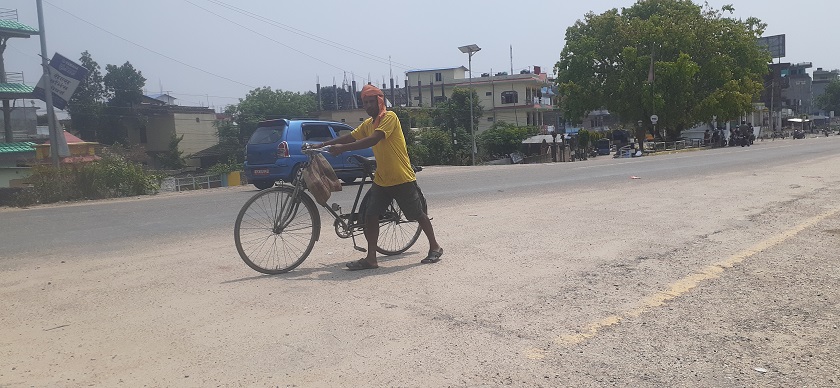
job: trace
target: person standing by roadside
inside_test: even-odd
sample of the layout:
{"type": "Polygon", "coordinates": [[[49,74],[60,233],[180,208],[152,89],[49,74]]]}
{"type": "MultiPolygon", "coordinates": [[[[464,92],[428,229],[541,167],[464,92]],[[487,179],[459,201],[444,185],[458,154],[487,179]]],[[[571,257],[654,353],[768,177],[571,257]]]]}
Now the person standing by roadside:
{"type": "Polygon", "coordinates": [[[367,243],[367,257],[345,264],[349,270],[362,270],[378,268],[376,249],[379,233],[379,215],[385,210],[392,200],[396,201],[409,220],[416,220],[429,240],[429,253],[420,263],[428,264],[440,261],[443,250],[436,240],[432,224],[422,205],[422,194],[416,182],[416,177],[408,156],[406,144],[399,119],[395,113],[386,110],[383,91],[369,84],[364,86],[361,92],[363,107],[370,117],[349,134],[322,143],[316,147],[330,146],[329,152],[336,156],[344,152],[372,147],[377,163],[374,179],[371,189],[371,200],[364,215],[365,219],[364,233],[367,243]]]}

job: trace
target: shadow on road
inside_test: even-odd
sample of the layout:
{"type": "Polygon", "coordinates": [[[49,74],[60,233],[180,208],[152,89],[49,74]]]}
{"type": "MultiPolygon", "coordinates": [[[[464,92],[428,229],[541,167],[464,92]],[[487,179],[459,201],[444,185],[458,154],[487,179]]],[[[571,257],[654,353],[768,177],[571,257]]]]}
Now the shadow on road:
{"type": "Polygon", "coordinates": [[[258,275],[221,282],[221,284],[229,284],[255,280],[272,279],[307,281],[317,280],[342,281],[349,281],[356,280],[363,277],[388,275],[419,266],[428,265],[420,263],[420,253],[415,251],[392,256],[382,257],[378,257],[379,268],[369,270],[351,271],[347,270],[345,264],[349,260],[335,263],[321,264],[315,267],[305,267],[306,261],[299,267],[287,273],[275,275],[258,274],[258,275]],[[408,258],[417,258],[408,263],[395,266],[387,264],[394,261],[407,259],[408,258]]]}

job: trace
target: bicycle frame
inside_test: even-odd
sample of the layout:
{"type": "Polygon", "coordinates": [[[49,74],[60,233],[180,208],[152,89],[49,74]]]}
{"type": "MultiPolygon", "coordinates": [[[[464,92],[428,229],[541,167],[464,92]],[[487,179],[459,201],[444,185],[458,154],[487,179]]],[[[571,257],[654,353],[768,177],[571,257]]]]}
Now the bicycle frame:
{"type": "MultiPolygon", "coordinates": [[[[355,237],[363,233],[364,224],[360,222],[360,218],[358,213],[363,191],[368,182],[373,180],[372,171],[367,171],[363,165],[359,165],[361,169],[366,170],[359,185],[350,213],[346,214],[340,214],[336,208],[336,203],[331,206],[320,205],[333,217],[336,235],[340,238],[352,238],[356,249],[362,248],[355,243],[355,237]]],[[[312,156],[317,152],[326,152],[322,150],[305,150],[302,152],[308,156],[308,160],[296,173],[292,181],[292,185],[294,189],[292,196],[296,198],[306,190],[305,183],[302,176],[304,170],[311,162],[312,156]]],[[[286,225],[281,225],[283,219],[292,219],[289,216],[295,212],[300,203],[299,201],[295,201],[294,205],[287,209],[281,209],[278,220],[275,223],[275,229],[281,231],[286,225]]]]}

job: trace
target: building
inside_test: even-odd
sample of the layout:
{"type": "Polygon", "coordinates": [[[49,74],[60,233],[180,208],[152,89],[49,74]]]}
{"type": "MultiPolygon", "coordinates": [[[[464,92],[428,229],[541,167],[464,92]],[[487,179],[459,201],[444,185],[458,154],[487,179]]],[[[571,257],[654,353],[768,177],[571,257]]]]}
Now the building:
{"type": "Polygon", "coordinates": [[[2,105],[3,119],[2,123],[3,133],[2,139],[9,143],[16,142],[15,127],[13,122],[15,118],[12,105],[9,101],[13,100],[27,98],[31,98],[34,88],[23,83],[23,73],[7,73],[5,69],[3,54],[10,38],[27,38],[38,33],[36,29],[18,22],[17,10],[0,9],[0,40],[3,44],[0,48],[0,102],[2,105]],[[12,118],[8,120],[5,118],[12,118]]]}
{"type": "MultiPolygon", "coordinates": [[[[828,71],[818,67],[813,73],[813,77],[811,90],[814,101],[815,101],[823,95],[829,83],[836,80],[840,79],[840,70],[834,70],[828,71]]],[[[828,116],[830,112],[822,112],[818,104],[814,104],[811,110],[811,114],[818,114],[828,116]]],[[[835,112],[839,114],[840,112],[835,112]]]]}
{"type": "Polygon", "coordinates": [[[791,64],[788,68],[788,72],[786,76],[788,79],[787,84],[789,85],[787,89],[782,89],[782,108],[791,109],[796,116],[810,114],[812,106],[812,79],[806,70],[812,67],[812,62],[802,62],[804,63],[791,64]]]}
{"type": "MultiPolygon", "coordinates": [[[[141,104],[136,109],[142,120],[135,120],[131,123],[126,123],[126,133],[129,144],[138,144],[144,147],[147,154],[153,158],[150,162],[154,165],[154,155],[170,152],[170,144],[174,138],[182,138],[177,147],[186,157],[219,144],[217,131],[215,126],[216,114],[212,108],[149,104],[141,104]]],[[[198,160],[193,161],[198,167],[198,160]]],[[[194,160],[187,159],[188,164],[194,160]]]]}
{"type": "Polygon", "coordinates": [[[470,79],[466,67],[461,67],[418,70],[406,72],[405,95],[408,101],[396,101],[397,104],[412,107],[432,107],[450,97],[454,88],[473,88],[478,96],[478,102],[484,109],[484,117],[478,121],[477,132],[487,129],[497,122],[505,122],[517,125],[545,127],[563,125],[553,107],[553,85],[547,74],[541,73],[539,67],[535,67],[534,72],[527,70],[511,75],[506,72],[500,72],[493,75],[486,73],[470,79]]]}

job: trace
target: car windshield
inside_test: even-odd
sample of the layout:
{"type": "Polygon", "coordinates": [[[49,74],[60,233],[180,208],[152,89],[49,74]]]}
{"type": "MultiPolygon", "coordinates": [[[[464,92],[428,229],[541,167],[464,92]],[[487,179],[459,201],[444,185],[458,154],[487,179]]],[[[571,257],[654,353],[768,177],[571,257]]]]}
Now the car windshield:
{"type": "Polygon", "coordinates": [[[248,144],[268,144],[273,143],[281,139],[281,136],[286,126],[273,126],[271,127],[261,127],[256,130],[249,140],[248,144]]]}

